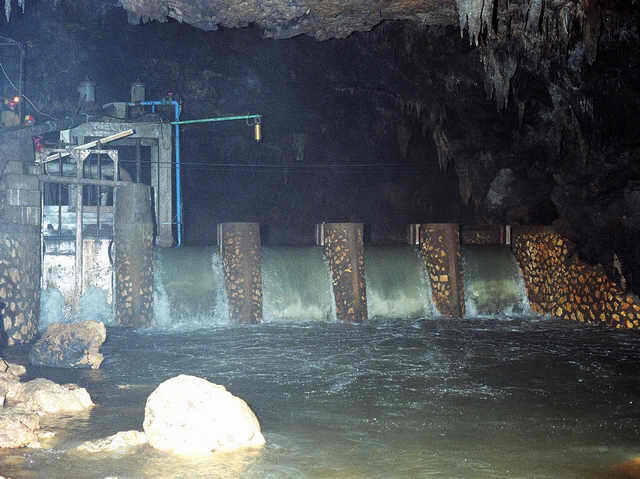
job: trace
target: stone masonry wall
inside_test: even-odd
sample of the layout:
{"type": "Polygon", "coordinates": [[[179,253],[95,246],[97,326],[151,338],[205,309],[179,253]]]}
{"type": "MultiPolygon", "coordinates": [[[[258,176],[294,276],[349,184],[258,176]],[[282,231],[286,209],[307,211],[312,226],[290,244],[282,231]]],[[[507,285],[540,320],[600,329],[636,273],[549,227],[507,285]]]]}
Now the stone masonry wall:
{"type": "Polygon", "coordinates": [[[432,300],[439,313],[447,317],[462,318],[465,314],[464,291],[464,279],[462,275],[459,224],[423,224],[420,228],[420,252],[425,263],[430,281],[432,292],[432,300]]]}
{"type": "Polygon", "coordinates": [[[640,328],[640,303],[634,295],[622,291],[617,284],[609,279],[601,266],[591,266],[581,261],[575,253],[574,245],[568,240],[555,232],[551,228],[537,227],[514,227],[512,247],[523,274],[530,303],[533,310],[540,314],[547,314],[559,319],[567,319],[592,324],[602,324],[617,328],[640,328]]]}
{"type": "Polygon", "coordinates": [[[37,333],[40,307],[40,242],[39,229],[18,225],[0,225],[0,299],[5,305],[4,309],[1,314],[2,320],[2,326],[0,330],[6,337],[2,338],[8,345],[12,345],[30,342],[37,333]]]}

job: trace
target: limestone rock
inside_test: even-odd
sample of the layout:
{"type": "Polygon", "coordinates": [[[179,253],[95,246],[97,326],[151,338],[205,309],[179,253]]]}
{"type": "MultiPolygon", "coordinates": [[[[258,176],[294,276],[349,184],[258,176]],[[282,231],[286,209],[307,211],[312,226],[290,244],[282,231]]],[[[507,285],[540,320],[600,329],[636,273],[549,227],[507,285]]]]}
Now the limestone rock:
{"type": "Polygon", "coordinates": [[[21,365],[10,363],[1,358],[0,359],[0,375],[6,374],[10,374],[16,377],[22,376],[22,375],[26,374],[26,368],[21,365]]]}
{"type": "Polygon", "coordinates": [[[75,367],[82,368],[89,367],[95,369],[99,368],[104,358],[99,349],[106,339],[106,329],[103,323],[96,321],[84,321],[86,322],[68,324],[60,323],[52,324],[38,341],[34,345],[29,356],[30,364],[56,367],[71,368],[75,367]]]}
{"type": "Polygon", "coordinates": [[[147,400],[143,427],[150,445],[157,449],[178,454],[189,455],[204,454],[216,451],[230,451],[245,448],[264,446],[265,440],[261,432],[259,421],[244,400],[233,395],[222,386],[194,376],[181,375],[163,382],[152,393],[147,400]]]}
{"type": "Polygon", "coordinates": [[[101,452],[106,452],[121,451],[127,449],[138,447],[147,443],[147,439],[144,432],[131,430],[129,431],[122,431],[108,437],[92,441],[88,441],[84,442],[74,449],[75,451],[88,452],[92,453],[101,452]]]}
{"type": "Polygon", "coordinates": [[[38,444],[38,437],[37,432],[40,426],[39,419],[39,415],[23,411],[16,408],[7,408],[5,409],[0,409],[0,448],[15,448],[29,446],[33,446],[38,444]]]}
{"type": "Polygon", "coordinates": [[[84,411],[92,407],[94,404],[89,394],[86,390],[75,385],[59,385],[52,381],[43,378],[39,378],[22,384],[22,387],[12,396],[7,396],[7,400],[19,402],[25,410],[35,412],[41,415],[48,414],[77,412],[84,411]]]}
{"type": "Polygon", "coordinates": [[[24,388],[24,383],[20,382],[19,378],[7,373],[0,373],[0,398],[10,401],[19,396],[23,394],[24,388]]]}
{"type": "Polygon", "coordinates": [[[457,19],[455,0],[430,0],[423,2],[400,0],[392,0],[377,4],[375,8],[361,0],[325,0],[318,2],[311,0],[304,0],[293,2],[279,0],[268,2],[256,0],[247,0],[242,2],[220,1],[211,2],[186,0],[173,0],[171,8],[167,9],[166,3],[150,0],[120,0],[120,5],[128,12],[128,18],[131,23],[137,24],[141,21],[155,20],[164,22],[170,17],[182,23],[187,23],[204,30],[215,30],[220,26],[237,28],[254,22],[264,28],[266,36],[277,38],[287,38],[306,33],[320,40],[333,37],[344,38],[354,31],[367,31],[385,19],[412,19],[423,24],[441,24],[454,25],[457,19]]]}

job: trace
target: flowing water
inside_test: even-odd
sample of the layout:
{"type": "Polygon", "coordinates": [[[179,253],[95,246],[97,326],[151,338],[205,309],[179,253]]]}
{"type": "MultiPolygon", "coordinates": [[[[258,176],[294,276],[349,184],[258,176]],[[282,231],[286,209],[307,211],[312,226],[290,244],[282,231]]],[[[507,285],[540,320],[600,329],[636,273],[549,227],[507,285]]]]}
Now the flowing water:
{"type": "MultiPolygon", "coordinates": [[[[56,432],[49,449],[0,450],[0,475],[21,478],[415,478],[482,478],[590,479],[610,477],[610,465],[640,455],[640,390],[636,366],[640,360],[640,335],[523,315],[507,316],[514,306],[507,304],[492,316],[446,319],[433,316],[426,287],[406,284],[394,291],[397,272],[407,267],[407,276],[414,276],[413,252],[401,248],[395,251],[366,250],[370,320],[357,326],[335,322],[326,301],[330,293],[319,272],[311,272],[303,265],[323,265],[316,252],[280,249],[264,252],[265,324],[249,326],[229,325],[221,317],[224,300],[185,297],[177,302],[195,302],[194,310],[170,302],[181,296],[180,268],[172,270],[179,262],[192,265],[194,275],[220,269],[215,251],[207,250],[200,262],[188,260],[189,252],[177,253],[175,261],[166,258],[156,273],[173,271],[174,291],[161,293],[155,307],[165,310],[163,322],[180,312],[178,328],[162,322],[153,329],[134,331],[111,326],[102,351],[106,358],[101,370],[69,370],[29,367],[29,377],[47,377],[62,383],[75,382],[88,389],[97,405],[88,415],[44,419],[42,428],[56,432]],[[175,457],[144,448],[135,453],[81,454],[71,451],[79,442],[142,426],[146,398],[161,381],[179,374],[193,374],[223,385],[249,403],[259,417],[267,443],[263,450],[190,459],[175,457]],[[297,286],[288,307],[284,283],[297,286]],[[305,274],[287,273],[281,264],[288,263],[305,274]]],[[[3,352],[11,359],[26,362],[26,351],[16,348],[3,352]]],[[[220,290],[219,277],[206,284],[196,280],[203,291],[220,290]]]]}

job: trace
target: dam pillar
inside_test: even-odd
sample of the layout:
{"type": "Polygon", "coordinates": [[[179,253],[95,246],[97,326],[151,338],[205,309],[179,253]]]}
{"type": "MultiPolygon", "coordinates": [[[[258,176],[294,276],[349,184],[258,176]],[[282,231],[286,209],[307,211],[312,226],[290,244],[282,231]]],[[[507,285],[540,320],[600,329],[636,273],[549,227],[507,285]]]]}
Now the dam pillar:
{"type": "Polygon", "coordinates": [[[363,223],[327,223],[321,225],[324,250],[329,261],[337,318],[345,322],[361,322],[367,319],[367,307],[363,234],[363,223]]]}
{"type": "Polygon", "coordinates": [[[116,322],[123,326],[139,327],[151,325],[153,318],[153,271],[152,252],[154,230],[150,187],[145,184],[133,184],[117,187],[116,192],[114,219],[114,264],[115,286],[114,294],[116,322]]]}
{"type": "Polygon", "coordinates": [[[460,318],[464,316],[464,286],[461,265],[460,234],[460,228],[458,224],[440,223],[421,224],[420,231],[420,250],[426,266],[431,285],[433,302],[438,311],[444,316],[460,318]]]}
{"type": "Polygon", "coordinates": [[[230,320],[235,323],[246,324],[261,323],[263,318],[263,303],[261,269],[261,252],[260,227],[258,223],[223,223],[218,225],[218,243],[223,264],[225,279],[225,287],[228,303],[230,320]]]}
{"type": "Polygon", "coordinates": [[[4,176],[0,180],[0,304],[0,344],[14,345],[30,342],[38,332],[40,305],[41,248],[40,229],[41,214],[40,201],[40,184],[37,176],[25,174],[27,162],[33,162],[33,142],[29,129],[25,129],[4,134],[0,147],[0,170],[4,176]]]}

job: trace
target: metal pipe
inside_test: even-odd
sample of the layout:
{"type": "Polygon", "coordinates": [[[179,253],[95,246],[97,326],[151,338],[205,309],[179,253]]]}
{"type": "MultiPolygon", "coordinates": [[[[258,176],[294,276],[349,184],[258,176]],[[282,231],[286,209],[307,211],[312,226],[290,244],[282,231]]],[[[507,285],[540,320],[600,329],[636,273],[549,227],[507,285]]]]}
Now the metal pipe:
{"type": "MultiPolygon", "coordinates": [[[[80,183],[76,189],[76,223],[75,268],[75,294],[76,308],[82,295],[83,281],[83,195],[83,187],[80,183]]],[[[77,167],[77,174],[75,179],[78,181],[82,179],[82,157],[79,155],[72,155],[76,157],[77,167]]]]}
{"type": "MultiPolygon", "coordinates": [[[[83,165],[85,175],[99,177],[98,167],[96,163],[83,165]]],[[[62,174],[76,175],[76,164],[68,162],[62,162],[62,174]]],[[[55,164],[51,162],[44,164],[45,168],[45,173],[51,175],[60,175],[60,167],[55,167],[54,169],[55,164]]],[[[115,181],[114,164],[108,164],[100,167],[101,173],[107,176],[112,176],[115,181]]],[[[101,154],[97,156],[100,158],[101,154]]]]}
{"type": "Polygon", "coordinates": [[[132,183],[129,181],[120,181],[102,180],[83,178],[46,175],[38,175],[40,181],[44,183],[69,184],[78,185],[97,185],[111,187],[124,186],[132,183]]]}
{"type": "Polygon", "coordinates": [[[130,102],[127,104],[130,106],[151,106],[154,110],[156,105],[174,105],[174,115],[175,121],[169,123],[175,126],[175,142],[176,164],[176,198],[177,220],[177,247],[180,247],[182,243],[182,212],[181,189],[181,172],[180,149],[180,139],[179,120],[181,109],[180,104],[174,100],[162,100],[158,101],[152,101],[130,102]]]}
{"type": "Polygon", "coordinates": [[[237,120],[260,119],[262,118],[262,115],[256,114],[249,115],[233,116],[222,117],[218,117],[201,119],[194,120],[176,121],[170,123],[173,125],[181,125],[188,124],[203,123],[216,122],[237,120]]]}
{"type": "Polygon", "coordinates": [[[22,124],[24,117],[23,95],[24,91],[24,67],[25,51],[21,44],[17,43],[17,46],[19,50],[19,67],[18,90],[18,94],[20,97],[20,101],[18,105],[18,114],[21,124],[22,124]]]}
{"type": "MultiPolygon", "coordinates": [[[[57,184],[58,194],[58,236],[62,236],[62,184],[57,184]]],[[[62,160],[59,163],[59,176],[62,177],[63,173],[62,160]]],[[[43,163],[41,167],[42,168],[42,172],[44,175],[47,164],[43,163]]]]}
{"type": "MultiPolygon", "coordinates": [[[[179,125],[202,123],[217,122],[237,120],[242,120],[255,119],[257,124],[262,116],[257,114],[208,118],[193,120],[179,121],[179,111],[176,109],[176,121],[170,123],[176,127],[176,150],[177,158],[179,158],[179,125]]],[[[181,218],[182,214],[181,210],[180,193],[180,186],[179,177],[180,165],[177,159],[176,166],[176,192],[178,199],[176,206],[177,207],[178,227],[178,247],[181,243],[181,218]]]]}
{"type": "MultiPolygon", "coordinates": [[[[100,237],[100,218],[101,196],[101,186],[97,185],[96,189],[97,189],[96,213],[96,237],[100,237]]],[[[98,179],[102,179],[101,164],[101,155],[98,155],[98,179]]]]}
{"type": "Polygon", "coordinates": [[[141,140],[137,138],[136,143],[136,183],[140,183],[141,181],[141,140]]]}

